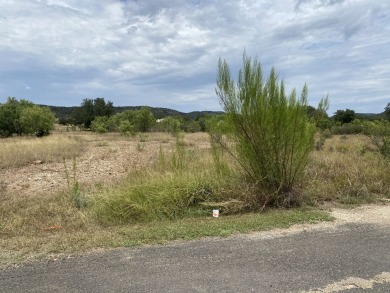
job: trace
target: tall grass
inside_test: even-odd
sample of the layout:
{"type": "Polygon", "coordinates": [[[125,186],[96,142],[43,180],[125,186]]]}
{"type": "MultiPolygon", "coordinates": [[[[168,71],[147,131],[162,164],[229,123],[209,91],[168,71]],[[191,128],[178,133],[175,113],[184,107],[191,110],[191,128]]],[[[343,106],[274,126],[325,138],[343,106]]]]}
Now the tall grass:
{"type": "Polygon", "coordinates": [[[183,171],[181,175],[175,174],[155,175],[135,179],[138,183],[130,182],[116,189],[108,191],[98,198],[95,206],[99,221],[105,224],[138,223],[166,219],[176,219],[194,215],[203,215],[209,211],[203,210],[199,203],[215,198],[215,182],[203,174],[199,175],[193,174],[193,176],[183,171]]]}
{"type": "Polygon", "coordinates": [[[100,222],[106,225],[114,224],[147,222],[165,219],[177,219],[190,216],[199,216],[210,213],[211,208],[203,203],[226,201],[237,196],[231,192],[233,181],[229,177],[228,171],[222,176],[212,168],[213,164],[210,154],[206,151],[188,148],[182,136],[178,136],[174,150],[165,153],[160,147],[159,154],[159,162],[152,168],[131,174],[122,185],[99,194],[95,202],[94,209],[97,217],[100,222]]]}
{"type": "Polygon", "coordinates": [[[390,164],[388,160],[384,160],[369,138],[362,135],[344,136],[336,135],[326,140],[322,149],[312,154],[309,166],[306,172],[305,184],[301,189],[307,201],[315,201],[318,203],[322,203],[326,201],[334,201],[349,204],[368,202],[373,202],[383,198],[390,197],[390,164]]]}
{"type": "Polygon", "coordinates": [[[88,218],[80,212],[63,192],[53,195],[34,194],[34,196],[22,195],[23,196],[8,195],[2,196],[0,206],[0,239],[20,237],[27,237],[32,236],[51,227],[55,227],[58,229],[66,229],[69,231],[75,231],[86,227],[86,223],[88,222],[88,218]]]}
{"type": "Polygon", "coordinates": [[[72,167],[69,171],[65,158],[63,158],[63,163],[65,176],[67,183],[68,191],[70,200],[74,203],[75,207],[79,209],[84,208],[87,206],[88,202],[87,198],[82,194],[80,187],[80,185],[77,178],[77,162],[75,157],[73,157],[72,167]]]}
{"type": "Polygon", "coordinates": [[[52,135],[50,136],[41,138],[29,137],[17,137],[4,139],[0,139],[0,169],[4,168],[17,167],[23,166],[38,160],[44,162],[61,162],[62,158],[71,158],[79,155],[82,153],[84,146],[84,142],[81,138],[74,136],[52,135]]]}

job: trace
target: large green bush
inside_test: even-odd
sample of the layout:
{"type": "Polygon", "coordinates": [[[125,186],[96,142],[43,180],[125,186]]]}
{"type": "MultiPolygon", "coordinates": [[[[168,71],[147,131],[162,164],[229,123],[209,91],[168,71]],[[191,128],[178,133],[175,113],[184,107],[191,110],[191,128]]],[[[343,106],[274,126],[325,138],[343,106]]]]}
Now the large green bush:
{"type": "Polygon", "coordinates": [[[39,137],[49,134],[52,129],[54,129],[54,125],[56,120],[54,115],[49,108],[38,106],[27,100],[18,100],[13,97],[9,97],[6,103],[0,105],[0,137],[8,137],[14,135],[35,135],[39,137]]]}
{"type": "Polygon", "coordinates": [[[331,130],[332,134],[339,135],[354,134],[358,134],[363,132],[363,126],[360,124],[350,123],[346,123],[341,125],[336,125],[331,128],[331,130]]]}
{"type": "MultiPolygon", "coordinates": [[[[218,64],[217,85],[216,92],[227,115],[231,131],[231,139],[235,142],[233,146],[218,140],[235,158],[242,168],[248,180],[258,186],[262,193],[267,192],[266,204],[284,204],[289,205],[296,202],[297,194],[293,189],[297,182],[301,177],[308,160],[308,156],[313,147],[315,130],[315,124],[310,122],[306,112],[307,104],[307,85],[304,86],[301,96],[297,97],[295,89],[287,96],[285,92],[284,81],[279,82],[275,69],[272,69],[267,80],[264,79],[261,66],[257,59],[252,60],[244,54],[243,59],[243,66],[239,71],[237,84],[231,75],[228,63],[220,59],[218,64]]],[[[259,200],[264,200],[263,195],[259,200]]]]}
{"type": "Polygon", "coordinates": [[[19,119],[20,119],[20,124],[23,130],[23,133],[29,135],[34,135],[40,137],[47,135],[54,129],[54,125],[56,120],[54,115],[50,109],[46,107],[41,107],[34,105],[32,106],[23,108],[21,111],[19,119]]]}
{"type": "Polygon", "coordinates": [[[109,123],[109,118],[105,116],[99,116],[95,117],[90,126],[91,130],[94,132],[100,133],[104,133],[108,132],[108,128],[109,126],[108,121],[109,123]]]}
{"type": "Polygon", "coordinates": [[[145,132],[150,131],[153,125],[155,124],[156,120],[153,114],[148,107],[143,107],[139,110],[126,110],[122,112],[116,114],[110,117],[107,121],[107,131],[118,131],[125,135],[129,134],[133,135],[137,132],[145,132]]]}

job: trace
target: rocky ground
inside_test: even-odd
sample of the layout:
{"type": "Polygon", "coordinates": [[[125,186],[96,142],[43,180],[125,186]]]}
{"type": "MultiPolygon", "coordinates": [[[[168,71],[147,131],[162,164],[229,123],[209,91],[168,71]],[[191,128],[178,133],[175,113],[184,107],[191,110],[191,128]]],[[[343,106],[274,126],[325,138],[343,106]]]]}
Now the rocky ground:
{"type": "MultiPolygon", "coordinates": [[[[141,139],[140,137],[128,138],[118,136],[100,135],[96,135],[92,134],[83,136],[87,143],[83,152],[80,156],[76,158],[76,178],[79,183],[84,185],[102,183],[114,183],[122,178],[132,170],[138,170],[147,166],[151,166],[158,161],[160,147],[166,152],[172,152],[175,146],[175,137],[169,134],[150,134],[141,139]]],[[[72,181],[73,175],[73,160],[67,160],[66,163],[69,174],[67,179],[64,163],[59,158],[59,162],[47,163],[41,160],[36,160],[25,166],[9,168],[1,170],[0,175],[0,193],[6,194],[25,195],[33,195],[37,193],[53,193],[67,188],[67,182],[69,178],[72,181]]],[[[205,148],[209,147],[208,138],[207,134],[189,134],[184,138],[187,145],[199,148],[205,148]]]]}

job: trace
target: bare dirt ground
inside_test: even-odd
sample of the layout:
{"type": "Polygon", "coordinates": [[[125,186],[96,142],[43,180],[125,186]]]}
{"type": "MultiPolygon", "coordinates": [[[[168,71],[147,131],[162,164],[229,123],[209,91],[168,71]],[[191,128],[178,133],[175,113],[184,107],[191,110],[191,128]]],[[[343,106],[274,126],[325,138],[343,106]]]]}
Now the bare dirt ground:
{"type": "Polygon", "coordinates": [[[344,224],[372,224],[380,226],[390,226],[390,204],[372,204],[368,205],[364,205],[359,207],[349,209],[337,208],[329,208],[330,215],[334,216],[335,220],[331,222],[322,222],[314,224],[300,224],[294,225],[288,228],[274,229],[271,231],[258,232],[236,236],[251,239],[269,239],[276,238],[298,233],[312,231],[333,231],[340,230],[344,224]]]}
{"type": "MultiPolygon", "coordinates": [[[[76,158],[76,178],[79,183],[83,185],[88,185],[102,183],[110,183],[114,184],[133,170],[138,170],[152,165],[158,161],[160,146],[164,152],[171,152],[175,146],[175,137],[169,134],[161,133],[151,133],[142,138],[138,137],[126,137],[115,135],[79,134],[86,142],[86,146],[82,155],[76,158]]],[[[60,161],[53,163],[48,163],[37,160],[26,166],[10,168],[1,170],[0,175],[0,192],[4,194],[23,195],[30,195],[46,193],[54,193],[63,190],[67,188],[67,180],[64,163],[60,161]]],[[[208,135],[203,133],[187,134],[184,139],[188,146],[200,149],[209,148],[208,135]]],[[[73,178],[73,160],[67,160],[66,163],[69,175],[71,181],[73,178]]]]}

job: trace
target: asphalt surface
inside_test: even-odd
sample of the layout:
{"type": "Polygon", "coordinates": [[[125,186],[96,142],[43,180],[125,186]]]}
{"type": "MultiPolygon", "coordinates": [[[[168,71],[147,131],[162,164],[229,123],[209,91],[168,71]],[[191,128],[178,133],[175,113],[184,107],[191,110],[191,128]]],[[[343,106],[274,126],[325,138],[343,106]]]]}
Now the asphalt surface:
{"type": "Polygon", "coordinates": [[[390,226],[380,226],[369,224],[345,224],[335,229],[304,231],[283,236],[264,233],[248,235],[241,235],[223,239],[205,239],[162,246],[122,249],[61,260],[31,263],[0,271],[0,292],[7,292],[233,292],[390,292],[390,226]]]}

